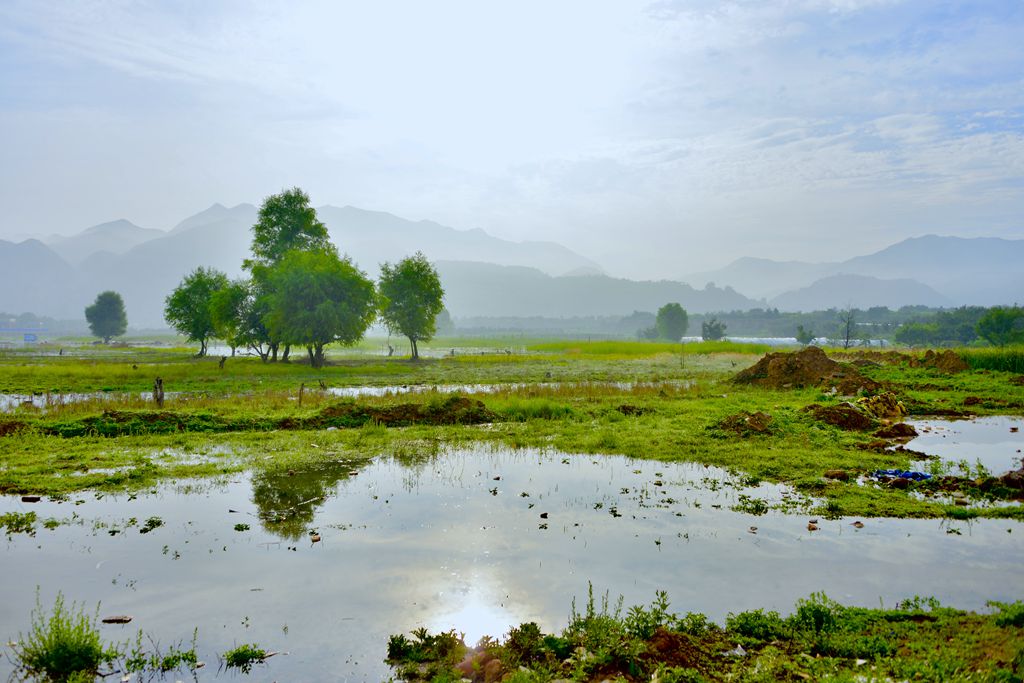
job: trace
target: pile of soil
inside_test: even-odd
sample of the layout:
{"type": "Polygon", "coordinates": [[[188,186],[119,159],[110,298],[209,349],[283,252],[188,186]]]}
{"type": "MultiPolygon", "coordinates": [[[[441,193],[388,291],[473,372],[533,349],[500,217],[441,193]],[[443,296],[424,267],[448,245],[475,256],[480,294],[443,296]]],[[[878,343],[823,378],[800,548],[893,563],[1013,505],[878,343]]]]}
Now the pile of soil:
{"type": "Polygon", "coordinates": [[[1024,386],[1024,375],[1020,375],[1010,379],[1010,383],[1015,385],[1024,386]]]}
{"type": "Polygon", "coordinates": [[[852,403],[842,403],[837,405],[827,406],[819,404],[812,404],[804,408],[804,412],[810,412],[816,420],[832,425],[844,430],[853,431],[863,431],[875,428],[878,424],[877,420],[865,411],[852,403]]]}
{"type": "Polygon", "coordinates": [[[918,433],[913,426],[905,423],[895,423],[878,430],[873,435],[880,438],[912,438],[918,436],[918,433]]]}
{"type": "Polygon", "coordinates": [[[928,350],[923,357],[917,364],[921,367],[929,368],[938,370],[942,372],[952,374],[964,371],[969,370],[967,363],[958,355],[953,351],[948,349],[938,353],[932,350],[928,350]]]}
{"type": "Polygon", "coordinates": [[[754,365],[738,373],[732,379],[733,383],[746,384],[776,389],[814,387],[833,388],[845,395],[861,392],[874,392],[881,388],[880,384],[864,376],[853,366],[842,364],[828,358],[820,348],[809,346],[800,351],[792,353],[768,353],[754,365]]]}
{"type": "Polygon", "coordinates": [[[382,424],[386,426],[407,426],[415,424],[440,425],[489,423],[497,419],[496,414],[488,410],[481,401],[457,396],[453,396],[438,404],[429,403],[423,404],[409,403],[377,407],[363,406],[353,402],[340,403],[322,410],[319,415],[303,422],[304,428],[343,427],[358,426],[371,422],[382,424]]]}
{"type": "Polygon", "coordinates": [[[752,434],[768,434],[772,432],[771,425],[773,418],[769,415],[760,411],[752,413],[745,411],[724,418],[714,425],[718,429],[734,433],[740,436],[748,436],[752,434]]]}

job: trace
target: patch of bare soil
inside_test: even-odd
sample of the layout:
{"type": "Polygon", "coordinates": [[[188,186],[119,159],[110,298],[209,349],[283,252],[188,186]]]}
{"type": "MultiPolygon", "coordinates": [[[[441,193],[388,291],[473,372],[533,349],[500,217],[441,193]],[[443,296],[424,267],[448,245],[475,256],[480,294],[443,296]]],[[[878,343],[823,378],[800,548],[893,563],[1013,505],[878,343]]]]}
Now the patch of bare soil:
{"type": "Polygon", "coordinates": [[[849,395],[864,392],[874,392],[881,388],[880,384],[864,376],[854,366],[839,363],[827,357],[821,349],[813,346],[809,346],[797,352],[768,353],[754,365],[736,374],[732,379],[733,383],[746,384],[776,389],[819,387],[826,389],[835,388],[840,394],[849,395]]]}
{"type": "Polygon", "coordinates": [[[5,421],[0,421],[0,437],[2,437],[18,433],[20,431],[25,427],[24,423],[16,420],[7,420],[5,421]]]}
{"type": "Polygon", "coordinates": [[[373,422],[388,426],[407,426],[415,424],[441,425],[462,424],[479,424],[492,422],[497,418],[496,414],[486,408],[481,401],[462,397],[453,397],[437,404],[423,404],[409,403],[377,407],[365,406],[354,403],[342,403],[325,408],[318,415],[307,422],[306,427],[351,426],[373,422]]]}
{"type": "Polygon", "coordinates": [[[856,405],[849,403],[842,403],[835,405],[827,406],[819,404],[812,404],[804,408],[804,412],[810,412],[816,420],[850,431],[865,431],[876,427],[879,423],[874,417],[856,405]]]}

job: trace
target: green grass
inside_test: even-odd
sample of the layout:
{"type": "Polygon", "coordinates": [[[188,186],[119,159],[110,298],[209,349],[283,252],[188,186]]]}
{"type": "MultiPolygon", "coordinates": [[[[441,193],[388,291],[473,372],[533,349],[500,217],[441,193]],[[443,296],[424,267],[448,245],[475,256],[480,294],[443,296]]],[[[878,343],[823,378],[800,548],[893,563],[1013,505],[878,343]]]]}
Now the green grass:
{"type": "Polygon", "coordinates": [[[72,681],[92,681],[104,665],[108,665],[118,657],[119,652],[116,647],[104,644],[96,624],[98,617],[85,614],[84,609],[73,603],[69,608],[65,606],[63,595],[58,593],[51,613],[47,616],[38,602],[32,616],[32,624],[29,633],[20,635],[14,650],[15,664],[18,672],[27,677],[59,682],[72,681]]]}
{"type": "Polygon", "coordinates": [[[446,634],[433,635],[420,628],[413,641],[401,635],[390,636],[388,661],[401,679],[409,681],[452,680],[483,670],[491,680],[544,681],[555,679],[586,680],[729,681],[827,680],[1018,681],[1024,672],[1024,633],[1016,622],[1024,603],[994,604],[997,613],[981,615],[943,607],[931,599],[912,598],[891,609],[844,606],[819,593],[799,601],[789,616],[761,609],[728,615],[723,628],[697,613],[677,614],[670,610],[667,594],[660,592],[649,606],[638,605],[624,611],[621,599],[612,602],[606,595],[595,601],[592,588],[584,607],[578,612],[574,603],[568,625],[558,634],[545,634],[532,622],[511,629],[504,639],[484,638],[474,649],[446,634]]]}
{"type": "Polygon", "coordinates": [[[986,370],[1024,374],[1024,346],[1019,345],[999,348],[982,348],[958,349],[958,355],[974,370],[986,369],[986,370]]]}
{"type": "Polygon", "coordinates": [[[254,664],[261,663],[266,659],[268,655],[267,651],[254,644],[242,644],[222,654],[226,668],[235,668],[246,674],[250,672],[254,664]]]}
{"type": "Polygon", "coordinates": [[[737,343],[729,341],[677,343],[641,341],[600,341],[571,340],[567,341],[549,341],[530,344],[527,349],[534,352],[568,354],[577,356],[608,357],[648,357],[660,354],[692,355],[733,353],[740,354],[761,354],[769,352],[773,348],[764,344],[737,343]]]}

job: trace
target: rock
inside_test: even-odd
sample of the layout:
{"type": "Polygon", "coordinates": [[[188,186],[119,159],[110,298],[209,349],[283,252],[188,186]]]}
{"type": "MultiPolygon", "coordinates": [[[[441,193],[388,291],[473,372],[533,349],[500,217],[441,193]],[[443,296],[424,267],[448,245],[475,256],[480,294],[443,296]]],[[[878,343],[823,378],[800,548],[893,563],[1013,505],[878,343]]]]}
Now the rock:
{"type": "Polygon", "coordinates": [[[903,477],[899,477],[891,479],[888,483],[888,486],[892,488],[904,490],[908,488],[912,482],[911,480],[903,477]]]}
{"type": "Polygon", "coordinates": [[[107,624],[126,624],[132,621],[133,617],[128,615],[113,615],[101,619],[102,623],[107,624]]]}
{"type": "Polygon", "coordinates": [[[318,534],[311,534],[310,539],[312,543],[316,543],[321,541],[321,536],[318,534]]]}
{"type": "Polygon", "coordinates": [[[855,527],[855,528],[859,529],[864,527],[864,524],[860,521],[859,520],[852,523],[851,526],[855,527]]]}
{"type": "Polygon", "coordinates": [[[819,530],[819,529],[818,525],[813,522],[809,522],[807,525],[807,529],[810,533],[811,532],[819,530]]]}
{"type": "Polygon", "coordinates": [[[548,519],[549,515],[549,513],[545,512],[543,513],[541,513],[540,516],[543,519],[548,519]]]}
{"type": "Polygon", "coordinates": [[[918,436],[918,433],[914,427],[906,423],[898,422],[883,428],[875,432],[874,436],[882,438],[912,438],[918,436]]]}
{"type": "Polygon", "coordinates": [[[21,502],[26,503],[36,503],[40,501],[41,497],[37,495],[22,495],[21,498],[21,502]]]}
{"type": "Polygon", "coordinates": [[[824,478],[835,480],[846,482],[850,480],[850,473],[845,470],[839,469],[835,469],[833,470],[828,470],[824,472],[824,478]]]}

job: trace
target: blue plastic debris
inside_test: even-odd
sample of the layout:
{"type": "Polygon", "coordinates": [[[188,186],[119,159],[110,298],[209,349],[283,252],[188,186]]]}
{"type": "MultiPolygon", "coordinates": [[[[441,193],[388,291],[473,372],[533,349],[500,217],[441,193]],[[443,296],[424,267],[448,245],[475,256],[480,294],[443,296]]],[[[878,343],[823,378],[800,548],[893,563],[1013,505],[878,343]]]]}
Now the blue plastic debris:
{"type": "Polygon", "coordinates": [[[933,475],[917,471],[906,471],[895,469],[877,470],[871,476],[876,479],[885,478],[900,478],[909,479],[915,481],[921,481],[931,479],[933,475]]]}

